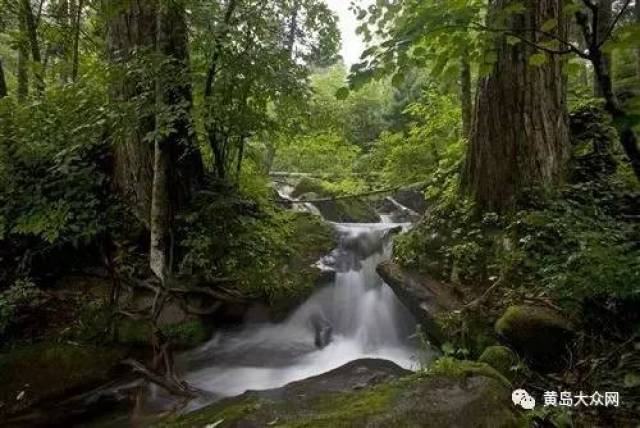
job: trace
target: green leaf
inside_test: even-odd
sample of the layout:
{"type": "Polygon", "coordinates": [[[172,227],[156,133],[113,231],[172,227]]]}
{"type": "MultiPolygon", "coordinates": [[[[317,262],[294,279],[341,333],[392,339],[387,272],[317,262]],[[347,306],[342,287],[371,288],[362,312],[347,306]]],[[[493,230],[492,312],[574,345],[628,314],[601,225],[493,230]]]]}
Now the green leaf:
{"type": "Polygon", "coordinates": [[[528,61],[530,65],[538,67],[546,63],[547,61],[547,56],[543,53],[537,53],[530,56],[528,61]]]}
{"type": "Polygon", "coordinates": [[[540,28],[541,31],[548,32],[552,30],[556,27],[558,23],[557,19],[553,18],[552,18],[543,23],[540,28]]]}
{"type": "Polygon", "coordinates": [[[338,100],[346,100],[348,97],[350,93],[350,91],[348,87],[342,87],[336,91],[335,96],[338,100]]]}

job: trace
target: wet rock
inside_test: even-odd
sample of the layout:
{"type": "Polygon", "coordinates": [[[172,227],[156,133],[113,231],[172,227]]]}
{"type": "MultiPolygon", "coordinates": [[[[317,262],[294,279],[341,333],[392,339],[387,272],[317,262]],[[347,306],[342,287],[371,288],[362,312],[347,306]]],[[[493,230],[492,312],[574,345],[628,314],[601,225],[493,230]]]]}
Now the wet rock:
{"type": "Polygon", "coordinates": [[[341,427],[438,426],[465,427],[517,427],[521,422],[515,412],[510,398],[511,392],[500,380],[480,374],[471,374],[467,376],[431,375],[416,376],[392,363],[384,360],[363,359],[352,362],[325,374],[289,384],[282,388],[257,392],[249,392],[237,397],[224,400],[191,414],[166,420],[158,425],[165,427],[182,427],[205,426],[218,423],[218,427],[261,427],[278,420],[277,426],[341,427]]]}
{"type": "Polygon", "coordinates": [[[434,279],[412,273],[401,268],[393,262],[388,261],[380,264],[376,270],[381,277],[393,290],[399,299],[409,310],[423,327],[429,339],[437,344],[442,344],[445,340],[445,335],[435,320],[439,314],[460,308],[462,302],[451,287],[434,279]]]}
{"type": "Polygon", "coordinates": [[[518,364],[519,360],[516,354],[510,349],[504,346],[489,346],[484,351],[479,358],[478,361],[482,362],[487,364],[495,369],[508,379],[513,379],[513,373],[512,368],[518,364]]]}
{"type": "Polygon", "coordinates": [[[574,334],[574,325],[561,314],[554,310],[546,307],[529,305],[510,306],[495,324],[496,333],[514,347],[532,367],[542,371],[553,371],[561,369],[568,363],[569,346],[574,334]]]}
{"type": "Polygon", "coordinates": [[[426,211],[427,205],[424,193],[424,185],[417,185],[412,187],[398,190],[392,196],[395,201],[421,215],[426,211]]]}

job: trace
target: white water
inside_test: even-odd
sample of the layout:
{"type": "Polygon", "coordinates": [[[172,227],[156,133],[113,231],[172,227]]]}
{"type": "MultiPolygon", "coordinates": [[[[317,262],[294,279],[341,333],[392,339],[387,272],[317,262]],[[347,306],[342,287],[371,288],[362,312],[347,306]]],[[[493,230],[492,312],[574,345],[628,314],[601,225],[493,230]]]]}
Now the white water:
{"type": "Polygon", "coordinates": [[[335,224],[336,228],[341,235],[341,246],[322,261],[337,271],[334,283],[319,289],[286,320],[276,324],[248,324],[238,330],[219,334],[203,346],[182,356],[180,364],[188,369],[185,380],[193,386],[212,393],[214,397],[238,395],[248,390],[259,390],[279,387],[291,382],[324,373],[354,360],[364,358],[378,358],[390,360],[407,369],[417,369],[419,364],[417,346],[412,338],[417,324],[391,290],[378,276],[375,271],[377,264],[390,256],[391,248],[390,230],[399,225],[386,223],[372,224],[335,224]],[[319,320],[332,328],[331,342],[323,348],[318,348],[314,342],[315,335],[314,322],[319,320]]]}

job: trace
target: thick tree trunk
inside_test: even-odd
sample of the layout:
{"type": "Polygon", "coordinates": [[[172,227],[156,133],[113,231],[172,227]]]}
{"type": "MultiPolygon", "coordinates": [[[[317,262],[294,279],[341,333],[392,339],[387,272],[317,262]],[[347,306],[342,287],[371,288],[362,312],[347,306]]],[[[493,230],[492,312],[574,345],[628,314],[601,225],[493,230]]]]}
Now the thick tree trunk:
{"type": "Polygon", "coordinates": [[[2,61],[0,58],[0,99],[1,99],[7,96],[8,94],[5,76],[2,61]]]}
{"type": "Polygon", "coordinates": [[[460,75],[461,99],[463,133],[463,137],[469,138],[471,130],[471,125],[473,113],[473,106],[471,86],[471,69],[468,50],[465,50],[461,58],[461,73],[460,75]]]}
{"type": "MultiPolygon", "coordinates": [[[[176,13],[173,6],[163,19],[162,54],[172,59],[166,67],[171,68],[170,74],[175,80],[165,92],[165,104],[175,110],[175,122],[171,124],[174,130],[170,137],[172,141],[168,149],[171,162],[169,174],[171,187],[171,200],[176,209],[188,198],[193,187],[201,178],[203,171],[202,162],[191,131],[190,109],[191,103],[191,88],[184,78],[187,74],[188,61],[187,34],[184,13],[176,13]]],[[[150,219],[154,173],[154,144],[144,138],[155,129],[155,119],[151,112],[139,116],[133,130],[115,144],[114,180],[121,192],[130,203],[139,218],[149,225],[150,219]]],[[[152,51],[156,43],[156,21],[157,5],[155,1],[134,2],[120,0],[119,7],[111,2],[105,4],[108,18],[108,45],[112,62],[125,66],[134,60],[136,55],[144,55],[145,51],[152,51]]],[[[128,73],[114,83],[112,89],[112,96],[115,100],[125,102],[142,97],[147,105],[145,110],[151,111],[154,103],[155,90],[147,75],[128,73]]],[[[181,4],[171,2],[178,10],[181,4]]]]}
{"type": "MultiPolygon", "coordinates": [[[[549,57],[544,65],[534,66],[529,64],[529,56],[539,52],[526,43],[508,44],[504,35],[500,35],[496,47],[498,58],[491,75],[480,80],[463,181],[463,185],[472,196],[480,209],[503,211],[511,207],[520,192],[533,186],[553,187],[562,180],[569,149],[568,124],[566,104],[565,78],[562,71],[564,61],[558,57],[549,57]]],[[[554,30],[562,39],[566,37],[567,28],[562,10],[565,3],[561,0],[526,0],[526,13],[511,15],[506,24],[516,33],[535,43],[544,41],[537,32],[531,31],[522,32],[522,28],[537,28],[551,19],[556,19],[558,24],[554,30]]],[[[492,8],[497,11],[515,2],[511,0],[497,0],[492,3],[492,8]]]]}
{"type": "MultiPolygon", "coordinates": [[[[595,33],[596,38],[595,43],[598,45],[609,35],[607,34],[612,22],[612,12],[613,0],[596,0],[598,8],[597,11],[597,19],[593,21],[596,24],[595,33]]],[[[602,53],[602,59],[603,65],[606,69],[607,74],[611,74],[612,57],[610,53],[602,53]]],[[[594,72],[593,83],[594,95],[597,97],[602,97],[603,95],[598,76],[594,72]]]]}

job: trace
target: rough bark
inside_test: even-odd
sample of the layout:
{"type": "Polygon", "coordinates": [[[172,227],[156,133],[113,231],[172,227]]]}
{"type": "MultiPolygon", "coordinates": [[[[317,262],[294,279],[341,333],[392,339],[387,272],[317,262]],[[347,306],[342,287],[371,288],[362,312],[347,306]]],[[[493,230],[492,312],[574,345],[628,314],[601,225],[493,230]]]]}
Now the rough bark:
{"type": "MultiPolygon", "coordinates": [[[[113,82],[111,94],[115,101],[129,102],[137,98],[143,98],[146,105],[141,109],[149,112],[140,114],[131,130],[114,145],[114,180],[120,191],[130,204],[139,218],[148,225],[151,211],[152,187],[154,176],[154,144],[144,139],[155,128],[155,121],[152,113],[155,91],[153,86],[149,87],[148,76],[142,72],[138,74],[130,72],[113,82]]],[[[177,118],[173,124],[172,142],[168,148],[171,165],[169,176],[171,187],[171,199],[174,211],[188,199],[192,189],[201,178],[203,170],[201,158],[190,130],[191,87],[184,80],[181,84],[173,81],[164,95],[166,105],[175,106],[177,118]],[[187,108],[177,108],[181,105],[187,108]]],[[[156,21],[157,5],[156,1],[132,2],[122,0],[118,7],[111,2],[107,2],[108,32],[108,45],[111,61],[124,67],[134,61],[136,56],[152,52],[156,42],[156,21]]],[[[184,11],[180,12],[180,2],[170,2],[176,6],[168,9],[167,17],[163,17],[162,54],[170,58],[168,67],[172,69],[171,75],[177,79],[187,75],[188,60],[187,35],[184,11]]]]}
{"type": "MultiPolygon", "coordinates": [[[[595,44],[601,44],[608,36],[608,31],[612,22],[612,12],[613,0],[596,0],[597,6],[597,15],[594,21],[596,31],[595,32],[595,44]]],[[[612,57],[610,53],[602,53],[602,66],[606,67],[606,71],[610,76],[612,69],[612,57]]],[[[602,97],[603,95],[598,76],[594,72],[593,81],[593,85],[594,95],[597,97],[602,97]]]]}
{"type": "Polygon", "coordinates": [[[461,67],[460,77],[462,117],[463,133],[463,137],[469,138],[471,130],[471,126],[473,113],[473,106],[471,86],[471,68],[468,50],[465,49],[460,61],[461,67]]]}
{"type": "Polygon", "coordinates": [[[1,99],[7,96],[8,94],[7,88],[2,61],[2,59],[0,59],[0,99],[1,99]]]}
{"type": "MultiPolygon", "coordinates": [[[[496,43],[497,61],[491,74],[479,81],[472,127],[463,180],[463,185],[472,196],[480,209],[502,211],[511,207],[519,193],[533,186],[552,187],[561,182],[568,154],[569,143],[566,101],[565,78],[562,73],[563,59],[557,56],[549,56],[544,64],[535,66],[529,64],[530,55],[540,53],[530,45],[546,40],[539,33],[528,29],[538,28],[550,19],[556,19],[558,24],[553,31],[564,40],[567,30],[563,12],[564,0],[529,0],[524,3],[528,9],[524,13],[511,15],[506,24],[512,31],[534,43],[508,44],[504,34],[499,34],[496,43]]],[[[492,10],[497,11],[514,2],[510,0],[497,0],[492,3],[492,10]]]]}

